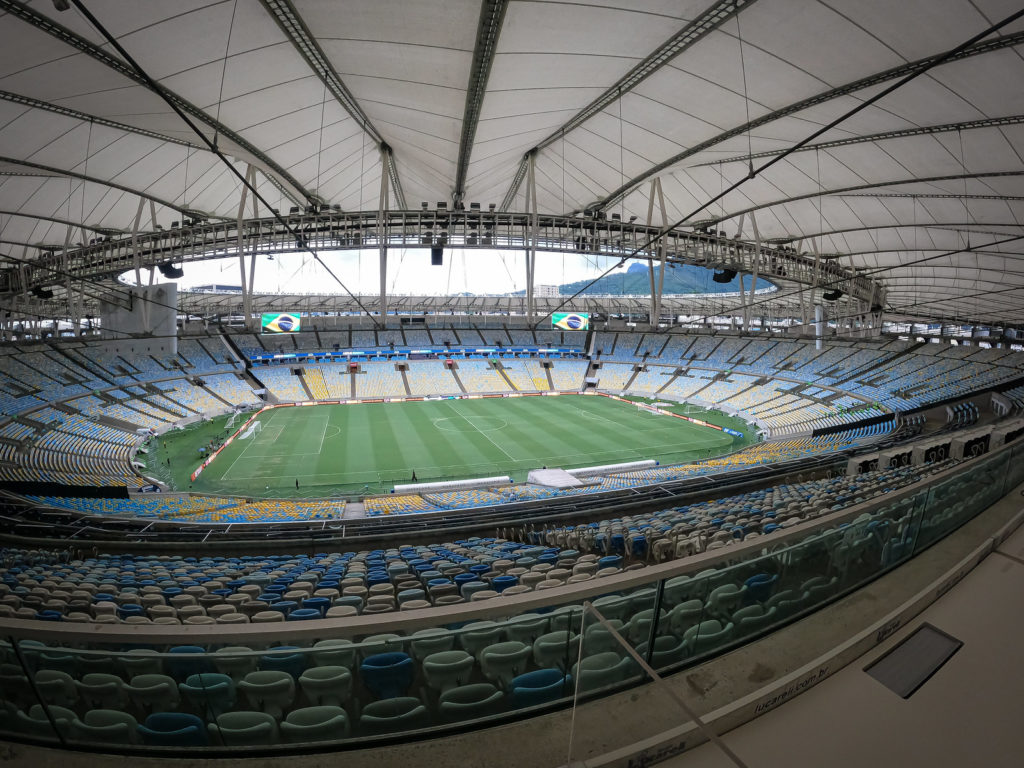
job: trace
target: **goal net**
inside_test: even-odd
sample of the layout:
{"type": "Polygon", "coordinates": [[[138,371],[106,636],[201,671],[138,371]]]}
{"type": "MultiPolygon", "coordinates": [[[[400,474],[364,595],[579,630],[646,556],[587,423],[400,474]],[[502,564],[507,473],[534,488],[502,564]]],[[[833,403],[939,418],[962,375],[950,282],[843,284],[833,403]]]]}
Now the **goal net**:
{"type": "Polygon", "coordinates": [[[635,403],[638,414],[646,414],[656,416],[664,415],[664,412],[652,407],[653,406],[643,403],[638,402],[635,403]]]}
{"type": "Polygon", "coordinates": [[[262,425],[260,421],[256,421],[243,432],[239,436],[240,440],[252,438],[259,434],[262,429],[262,425]]]}
{"type": "Polygon", "coordinates": [[[226,424],[226,427],[229,428],[234,426],[239,416],[239,412],[235,411],[229,418],[226,424]]]}

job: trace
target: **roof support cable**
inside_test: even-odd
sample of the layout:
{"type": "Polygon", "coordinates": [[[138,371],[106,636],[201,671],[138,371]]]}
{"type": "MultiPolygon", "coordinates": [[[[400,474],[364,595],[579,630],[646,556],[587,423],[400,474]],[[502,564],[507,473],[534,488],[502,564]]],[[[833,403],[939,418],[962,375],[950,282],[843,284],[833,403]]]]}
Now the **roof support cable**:
{"type": "Polygon", "coordinates": [[[737,35],[742,78],[746,120],[745,120],[748,148],[748,174],[752,177],[754,173],[752,161],[752,129],[750,123],[750,116],[749,101],[743,43],[741,30],[740,15],[736,13],[735,17],[737,29],[737,35]]]}
{"type": "Polygon", "coordinates": [[[562,215],[565,215],[566,208],[565,203],[565,137],[563,132],[560,143],[561,155],[561,211],[562,215]]]}
{"type": "MultiPolygon", "coordinates": [[[[968,173],[965,162],[963,131],[958,129],[957,133],[958,137],[960,154],[960,163],[963,173],[963,190],[964,194],[963,199],[963,203],[965,211],[965,220],[970,222],[971,218],[969,209],[967,181],[968,173]]],[[[965,235],[966,239],[966,246],[970,249],[970,228],[967,228],[965,235]]]]}
{"type": "MultiPolygon", "coordinates": [[[[83,176],[88,177],[88,166],[91,150],[91,139],[93,124],[90,120],[88,126],[87,143],[85,151],[83,176]]],[[[86,184],[83,178],[81,188],[80,222],[86,222],[85,211],[85,190],[86,184]]]]}
{"type": "MultiPolygon", "coordinates": [[[[182,207],[186,207],[187,205],[188,177],[189,163],[191,152],[191,147],[186,146],[186,156],[184,166],[184,176],[182,200],[182,207]]],[[[155,222],[153,222],[154,226],[155,222]]]]}
{"type": "Polygon", "coordinates": [[[1002,28],[1024,17],[1024,7],[978,33],[959,45],[932,59],[920,67],[874,95],[866,99],[754,170],[752,174],[736,182],[674,223],[665,226],[635,249],[621,258],[615,265],[571,296],[561,302],[550,312],[538,320],[537,325],[574,300],[580,293],[606,274],[648,248],[710,206],[722,200],[728,195],[761,173],[857,114],[934,68],[956,57],[965,50],[1002,28]]]}
{"type": "MultiPolygon", "coordinates": [[[[321,194],[320,184],[321,180],[321,158],[323,147],[323,139],[325,116],[325,107],[327,99],[327,87],[324,83],[321,105],[320,124],[319,128],[318,141],[317,166],[316,185],[315,192],[321,199],[325,199],[321,194]]],[[[386,165],[386,161],[382,161],[382,174],[384,171],[384,165],[386,165]]]]}
{"type": "Polygon", "coordinates": [[[222,66],[222,71],[217,104],[216,123],[214,127],[213,145],[217,146],[219,131],[221,106],[223,101],[223,93],[226,74],[226,69],[230,48],[233,29],[237,8],[237,0],[234,0],[229,25],[229,29],[226,38],[225,48],[222,66]]]}
{"type": "MultiPolygon", "coordinates": [[[[625,178],[624,167],[624,153],[623,130],[622,101],[621,89],[616,99],[618,106],[619,149],[620,179],[620,185],[624,182],[625,178]]],[[[625,215],[624,198],[620,202],[620,217],[625,220],[625,215]]]]}
{"type": "MultiPolygon", "coordinates": [[[[816,199],[819,218],[819,232],[824,231],[823,212],[823,187],[821,179],[820,164],[820,153],[817,149],[815,152],[816,172],[816,180],[818,191],[816,199]]],[[[823,240],[819,237],[818,247],[820,253],[823,249],[823,240]]]]}
{"type": "MultiPolygon", "coordinates": [[[[965,253],[973,253],[997,246],[1024,241],[1024,235],[1018,235],[1004,238],[999,240],[973,246],[968,250],[964,248],[959,248],[916,259],[887,266],[881,266],[860,272],[860,277],[871,277],[898,269],[914,266],[965,253]]],[[[754,304],[761,304],[784,299],[791,295],[795,295],[801,291],[810,290],[809,286],[804,286],[789,294],[775,295],[759,300],[754,304]]],[[[839,280],[833,279],[818,284],[818,288],[825,289],[840,284],[839,280]]],[[[902,309],[889,303],[889,310],[898,311],[902,309]]],[[[700,320],[707,320],[712,315],[705,315],[700,320]]],[[[915,285],[915,293],[919,287],[915,285]]],[[[925,303],[936,303],[934,302],[921,302],[925,303]]]]}
{"type": "Polygon", "coordinates": [[[108,42],[124,60],[153,91],[158,94],[188,127],[196,133],[208,147],[268,211],[275,219],[296,241],[300,248],[307,250],[320,265],[376,325],[380,325],[371,312],[322,259],[317,251],[309,244],[309,240],[286,220],[280,214],[246,178],[235,166],[166,93],[120,44],[116,38],[107,30],[85,6],[82,0],[70,0],[85,18],[108,42]]]}

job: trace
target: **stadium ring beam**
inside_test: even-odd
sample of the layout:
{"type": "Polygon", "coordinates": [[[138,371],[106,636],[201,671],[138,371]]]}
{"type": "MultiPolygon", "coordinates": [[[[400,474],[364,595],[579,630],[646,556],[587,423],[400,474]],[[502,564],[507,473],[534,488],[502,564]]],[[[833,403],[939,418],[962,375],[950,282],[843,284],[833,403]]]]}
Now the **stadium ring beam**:
{"type": "Polygon", "coordinates": [[[538,215],[491,211],[422,211],[344,212],[331,210],[283,215],[287,228],[275,217],[230,221],[195,222],[187,226],[116,238],[101,238],[81,247],[44,251],[34,262],[0,272],[0,293],[21,293],[65,286],[68,279],[89,280],[112,278],[133,268],[154,268],[169,261],[185,263],[250,254],[283,254],[308,250],[352,250],[384,247],[393,248],[530,249],[559,253],[581,253],[658,262],[663,256],[667,264],[687,264],[758,275],[774,283],[788,283],[811,291],[815,303],[825,291],[841,291],[841,300],[871,307],[884,305],[885,286],[840,264],[835,254],[810,255],[783,247],[752,243],[716,234],[669,229],[616,219],[538,215]]]}

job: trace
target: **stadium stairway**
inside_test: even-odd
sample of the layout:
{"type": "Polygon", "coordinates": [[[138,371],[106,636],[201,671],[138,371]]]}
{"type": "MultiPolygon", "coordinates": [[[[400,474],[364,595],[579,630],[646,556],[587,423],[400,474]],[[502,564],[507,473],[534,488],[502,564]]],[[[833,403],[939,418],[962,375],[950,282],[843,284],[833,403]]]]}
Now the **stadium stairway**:
{"type": "Polygon", "coordinates": [[[842,385],[851,381],[864,379],[869,377],[871,372],[884,367],[891,366],[895,361],[913,357],[912,352],[925,344],[918,343],[898,351],[891,355],[883,356],[865,368],[861,368],[851,375],[837,377],[834,385],[842,390],[842,385]]]}
{"type": "Polygon", "coordinates": [[[722,374],[716,373],[707,383],[688,395],[692,399],[697,400],[702,392],[710,387],[715,383],[724,379],[726,377],[722,374]]]}
{"type": "Polygon", "coordinates": [[[222,333],[217,335],[228,352],[238,363],[243,364],[247,367],[251,365],[246,354],[237,346],[235,339],[231,335],[222,333]]]}
{"type": "Polygon", "coordinates": [[[623,388],[624,391],[628,391],[631,387],[632,384],[639,374],[642,372],[643,366],[639,365],[640,366],[635,367],[630,377],[623,388]]]}
{"type": "Polygon", "coordinates": [[[247,367],[241,374],[244,381],[250,388],[256,389],[263,388],[263,386],[254,375],[251,368],[247,367]]]}
{"type": "MultiPolygon", "coordinates": [[[[209,387],[204,385],[203,390],[212,397],[224,404],[225,407],[230,408],[234,408],[233,404],[228,401],[219,394],[213,389],[209,387]]],[[[249,378],[252,379],[251,375],[249,378]]]]}
{"type": "Polygon", "coordinates": [[[130,433],[135,433],[140,425],[106,415],[100,415],[96,417],[97,423],[130,433]]]}
{"type": "Polygon", "coordinates": [[[468,392],[462,381],[459,375],[457,370],[458,364],[457,362],[453,362],[452,366],[448,369],[453,377],[461,392],[466,393],[468,392]]]}
{"type": "Polygon", "coordinates": [[[495,369],[506,382],[514,393],[520,391],[511,380],[500,362],[495,362],[494,365],[495,369]]]}
{"type": "Polygon", "coordinates": [[[50,428],[45,423],[38,421],[32,418],[31,415],[19,415],[18,421],[23,424],[41,433],[48,430],[50,428]]]}

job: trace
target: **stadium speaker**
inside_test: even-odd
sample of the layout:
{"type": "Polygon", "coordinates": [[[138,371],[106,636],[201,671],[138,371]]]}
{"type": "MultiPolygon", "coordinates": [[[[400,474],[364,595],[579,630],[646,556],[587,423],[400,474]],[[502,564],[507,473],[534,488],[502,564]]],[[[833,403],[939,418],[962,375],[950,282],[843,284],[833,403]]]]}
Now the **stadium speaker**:
{"type": "Polygon", "coordinates": [[[826,301],[834,302],[841,298],[843,294],[843,292],[837,289],[836,290],[828,291],[822,294],[822,298],[826,301]]]}
{"type": "Polygon", "coordinates": [[[439,246],[435,246],[431,248],[431,266],[443,266],[443,247],[439,246]]]}
{"type": "Polygon", "coordinates": [[[712,277],[714,282],[726,284],[731,282],[736,277],[737,273],[735,270],[726,269],[722,269],[722,271],[714,273],[712,277]]]}
{"type": "Polygon", "coordinates": [[[163,276],[168,279],[181,279],[184,275],[183,269],[176,267],[169,261],[157,265],[158,269],[163,276]]]}
{"type": "Polygon", "coordinates": [[[52,299],[54,295],[53,291],[40,286],[36,286],[31,289],[31,292],[35,297],[43,300],[52,299]]]}

